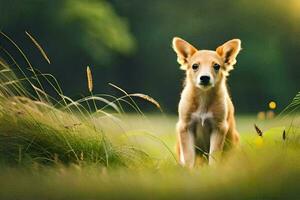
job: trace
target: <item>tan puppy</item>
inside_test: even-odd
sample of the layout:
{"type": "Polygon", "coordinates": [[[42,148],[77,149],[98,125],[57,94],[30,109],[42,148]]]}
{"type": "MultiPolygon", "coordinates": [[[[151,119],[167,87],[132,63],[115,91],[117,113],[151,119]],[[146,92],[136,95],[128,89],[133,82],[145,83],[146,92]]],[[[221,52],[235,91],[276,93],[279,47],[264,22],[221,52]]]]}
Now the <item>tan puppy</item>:
{"type": "Polygon", "coordinates": [[[224,145],[229,146],[236,146],[239,142],[239,135],[236,129],[234,114],[234,108],[227,89],[226,80],[228,73],[236,62],[236,58],[241,48],[241,41],[237,39],[230,40],[215,50],[217,51],[203,50],[198,50],[187,42],[180,38],[176,37],[173,40],[173,48],[176,52],[181,69],[186,70],[186,76],[185,85],[181,95],[178,109],[179,115],[179,120],[177,124],[177,131],[178,135],[177,146],[177,153],[180,163],[185,166],[193,167],[195,162],[196,150],[202,154],[208,156],[209,164],[213,164],[223,151],[224,145]]]}

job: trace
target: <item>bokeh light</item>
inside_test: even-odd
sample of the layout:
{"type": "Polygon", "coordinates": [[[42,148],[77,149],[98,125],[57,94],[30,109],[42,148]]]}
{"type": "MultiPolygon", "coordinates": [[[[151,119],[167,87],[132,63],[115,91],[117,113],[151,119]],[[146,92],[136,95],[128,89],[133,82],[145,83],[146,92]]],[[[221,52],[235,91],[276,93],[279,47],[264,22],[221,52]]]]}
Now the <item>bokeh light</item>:
{"type": "Polygon", "coordinates": [[[276,103],[277,102],[271,101],[269,103],[269,108],[272,109],[276,109],[277,106],[276,103]]]}

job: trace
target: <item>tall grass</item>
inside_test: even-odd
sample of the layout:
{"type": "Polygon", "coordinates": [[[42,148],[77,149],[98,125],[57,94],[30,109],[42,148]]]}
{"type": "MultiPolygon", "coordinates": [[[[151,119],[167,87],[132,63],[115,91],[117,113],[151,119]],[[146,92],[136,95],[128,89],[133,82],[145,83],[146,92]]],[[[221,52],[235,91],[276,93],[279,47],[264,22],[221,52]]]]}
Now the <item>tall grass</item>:
{"type": "MultiPolygon", "coordinates": [[[[135,163],[147,160],[148,156],[147,154],[132,144],[129,139],[122,143],[114,141],[105,130],[105,120],[109,120],[114,122],[115,126],[120,126],[118,116],[113,113],[123,114],[124,110],[121,104],[127,104],[140,113],[142,112],[130,96],[137,96],[139,95],[126,93],[121,97],[115,97],[111,95],[102,94],[98,95],[93,95],[92,71],[89,67],[87,69],[88,89],[91,95],[77,100],[74,100],[64,95],[62,90],[57,81],[51,74],[44,74],[35,69],[21,48],[7,35],[1,32],[2,39],[9,41],[12,47],[18,50],[25,62],[29,67],[29,76],[25,66],[20,66],[8,50],[1,48],[0,71],[0,162],[8,164],[21,164],[30,163],[51,164],[62,163],[67,164],[74,163],[78,164],[87,163],[94,163],[106,166],[131,166],[135,163]],[[45,90],[42,82],[45,82],[55,90],[60,99],[50,96],[45,90]],[[22,77],[17,77],[11,67],[15,67],[22,77]],[[105,118],[102,123],[102,118],[105,118]]],[[[50,65],[50,60],[45,52],[33,36],[26,32],[26,34],[29,38],[38,48],[45,59],[50,65]]],[[[155,100],[145,95],[141,95],[143,99],[148,99],[157,106],[160,106],[155,100]]],[[[125,132],[118,135],[126,134],[125,132]]]]}
{"type": "Polygon", "coordinates": [[[300,93],[299,91],[297,95],[296,93],[296,95],[293,99],[291,103],[283,110],[281,114],[283,115],[287,115],[291,114],[298,113],[300,109],[300,93]]]}

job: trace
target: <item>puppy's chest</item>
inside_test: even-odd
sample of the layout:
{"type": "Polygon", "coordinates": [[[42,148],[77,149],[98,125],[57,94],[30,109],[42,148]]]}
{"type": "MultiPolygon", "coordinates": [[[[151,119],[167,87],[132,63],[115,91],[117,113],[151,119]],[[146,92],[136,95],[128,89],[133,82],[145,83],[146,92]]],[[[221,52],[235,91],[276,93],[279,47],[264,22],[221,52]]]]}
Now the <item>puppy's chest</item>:
{"type": "Polygon", "coordinates": [[[200,123],[202,127],[207,126],[209,123],[210,125],[214,124],[214,120],[215,121],[213,113],[209,111],[197,110],[196,112],[192,113],[192,121],[195,123],[200,123]]]}
{"type": "Polygon", "coordinates": [[[208,102],[208,99],[206,98],[201,98],[200,97],[199,102],[197,109],[192,113],[192,121],[198,123],[200,123],[202,126],[203,127],[206,125],[211,124],[215,121],[214,114],[215,113],[211,112],[208,102]]]}

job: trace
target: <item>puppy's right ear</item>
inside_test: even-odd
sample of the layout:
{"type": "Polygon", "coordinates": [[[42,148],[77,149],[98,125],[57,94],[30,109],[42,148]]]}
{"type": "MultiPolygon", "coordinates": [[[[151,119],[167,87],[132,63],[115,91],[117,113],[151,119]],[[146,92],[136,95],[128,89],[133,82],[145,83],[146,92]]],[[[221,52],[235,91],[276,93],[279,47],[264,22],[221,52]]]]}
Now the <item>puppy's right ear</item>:
{"type": "Polygon", "coordinates": [[[186,70],[187,69],[187,65],[188,61],[187,59],[193,55],[197,50],[197,49],[190,44],[184,40],[178,37],[174,37],[172,42],[172,46],[177,55],[177,62],[182,66],[180,67],[182,70],[186,70]]]}

